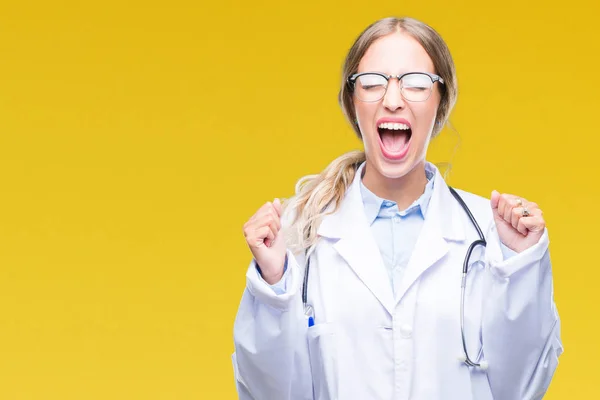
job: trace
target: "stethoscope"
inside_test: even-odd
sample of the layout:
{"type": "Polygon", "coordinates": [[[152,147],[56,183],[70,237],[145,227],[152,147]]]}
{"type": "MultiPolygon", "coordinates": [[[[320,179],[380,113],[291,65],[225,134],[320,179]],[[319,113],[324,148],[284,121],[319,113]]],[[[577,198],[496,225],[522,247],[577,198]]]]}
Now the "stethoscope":
{"type": "MultiPolygon", "coordinates": [[[[478,363],[474,361],[469,357],[466,342],[464,328],[464,305],[466,284],[466,280],[470,257],[474,249],[479,245],[486,247],[486,242],[481,229],[468,207],[458,193],[451,187],[449,187],[452,194],[459,203],[468,216],[471,222],[479,235],[479,239],[472,242],[467,251],[464,261],[462,270],[461,291],[461,298],[460,319],[462,343],[464,354],[458,359],[462,362],[471,367],[475,367],[485,371],[488,367],[487,361],[482,361],[478,363]]],[[[308,249],[306,252],[306,265],[304,275],[302,291],[302,298],[305,314],[308,320],[308,327],[314,326],[314,311],[311,305],[307,304],[307,297],[308,281],[310,265],[310,258],[308,249]]]]}

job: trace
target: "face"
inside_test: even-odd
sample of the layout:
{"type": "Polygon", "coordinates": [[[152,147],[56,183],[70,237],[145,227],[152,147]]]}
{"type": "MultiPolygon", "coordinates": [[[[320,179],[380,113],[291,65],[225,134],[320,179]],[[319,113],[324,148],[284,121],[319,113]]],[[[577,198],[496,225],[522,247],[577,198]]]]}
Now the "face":
{"type": "MultiPolygon", "coordinates": [[[[431,94],[427,100],[420,102],[413,102],[406,100],[401,93],[401,84],[397,79],[391,78],[385,96],[377,102],[364,102],[357,98],[356,89],[353,96],[354,105],[359,127],[362,134],[367,160],[366,174],[371,175],[370,180],[377,179],[373,174],[380,178],[396,179],[410,176],[410,173],[416,171],[418,166],[423,166],[429,142],[434,125],[440,98],[439,82],[434,83],[431,94]]],[[[357,72],[379,72],[388,75],[398,75],[408,72],[426,72],[435,74],[433,62],[422,46],[413,38],[405,33],[396,32],[378,39],[371,45],[360,62],[357,72]]]]}

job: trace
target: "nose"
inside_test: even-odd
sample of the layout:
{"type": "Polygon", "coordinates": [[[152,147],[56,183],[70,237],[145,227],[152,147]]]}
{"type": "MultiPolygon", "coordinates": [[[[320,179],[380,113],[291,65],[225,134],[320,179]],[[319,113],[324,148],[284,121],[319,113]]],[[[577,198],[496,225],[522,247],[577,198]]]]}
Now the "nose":
{"type": "Polygon", "coordinates": [[[388,83],[388,87],[383,100],[383,106],[392,111],[396,111],[397,109],[401,109],[405,107],[405,100],[402,95],[400,85],[402,84],[396,79],[390,79],[388,83]]]}

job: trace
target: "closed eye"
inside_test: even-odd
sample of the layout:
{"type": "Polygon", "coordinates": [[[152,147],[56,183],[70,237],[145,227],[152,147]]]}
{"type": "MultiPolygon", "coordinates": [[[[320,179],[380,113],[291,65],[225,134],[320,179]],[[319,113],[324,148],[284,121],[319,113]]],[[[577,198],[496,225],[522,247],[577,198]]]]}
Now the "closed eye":
{"type": "Polygon", "coordinates": [[[361,87],[365,90],[368,90],[384,88],[384,86],[382,85],[364,85],[361,87]]]}

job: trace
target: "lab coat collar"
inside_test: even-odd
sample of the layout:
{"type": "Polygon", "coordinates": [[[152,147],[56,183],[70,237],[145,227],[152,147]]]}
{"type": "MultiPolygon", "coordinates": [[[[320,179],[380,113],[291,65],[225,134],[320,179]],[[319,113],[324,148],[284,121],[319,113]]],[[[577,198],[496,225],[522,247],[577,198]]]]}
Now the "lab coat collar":
{"type": "Polygon", "coordinates": [[[378,246],[370,229],[364,209],[360,189],[360,181],[364,164],[359,167],[351,184],[337,211],[324,217],[317,231],[319,236],[331,239],[339,239],[333,246],[387,310],[392,315],[396,304],[423,272],[443,258],[448,250],[447,241],[461,241],[465,239],[463,210],[454,198],[439,171],[432,163],[427,166],[435,171],[435,184],[425,220],[407,267],[403,280],[396,289],[395,299],[378,246]]]}
{"type": "MultiPolygon", "coordinates": [[[[391,217],[390,212],[383,210],[384,202],[389,202],[392,200],[381,198],[368,189],[361,180],[359,183],[365,211],[367,217],[367,221],[372,225],[377,218],[382,215],[391,217]]],[[[403,216],[413,213],[418,213],[421,217],[425,216],[434,186],[435,171],[433,170],[427,164],[425,171],[427,182],[426,186],[422,195],[417,199],[408,207],[403,210],[398,209],[396,204],[395,206],[399,214],[403,216]]]]}

